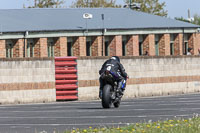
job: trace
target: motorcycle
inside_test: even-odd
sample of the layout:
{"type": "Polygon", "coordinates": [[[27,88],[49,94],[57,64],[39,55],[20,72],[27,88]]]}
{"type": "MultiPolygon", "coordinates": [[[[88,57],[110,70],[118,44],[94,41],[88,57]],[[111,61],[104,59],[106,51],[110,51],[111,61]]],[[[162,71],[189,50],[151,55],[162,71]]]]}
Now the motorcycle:
{"type": "MultiPolygon", "coordinates": [[[[111,72],[110,71],[106,71],[103,78],[105,83],[104,88],[103,86],[102,97],[102,107],[105,108],[110,108],[112,105],[113,104],[115,108],[118,108],[120,104],[122,96],[124,95],[120,94],[119,90],[117,90],[117,85],[118,87],[117,83],[114,78],[111,72]]],[[[126,80],[124,80],[124,82],[122,84],[122,89],[124,89],[126,84],[126,80]]]]}

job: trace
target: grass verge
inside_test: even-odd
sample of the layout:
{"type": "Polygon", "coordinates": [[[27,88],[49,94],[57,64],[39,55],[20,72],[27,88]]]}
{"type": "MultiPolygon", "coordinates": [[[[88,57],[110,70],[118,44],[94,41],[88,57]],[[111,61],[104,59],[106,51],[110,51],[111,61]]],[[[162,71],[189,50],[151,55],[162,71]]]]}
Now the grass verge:
{"type": "Polygon", "coordinates": [[[192,118],[187,119],[175,118],[174,120],[170,120],[153,122],[150,121],[145,123],[137,123],[129,125],[123,127],[103,128],[96,128],[90,127],[87,129],[76,129],[69,131],[64,132],[67,133],[200,133],[200,117],[197,116],[192,118]]]}

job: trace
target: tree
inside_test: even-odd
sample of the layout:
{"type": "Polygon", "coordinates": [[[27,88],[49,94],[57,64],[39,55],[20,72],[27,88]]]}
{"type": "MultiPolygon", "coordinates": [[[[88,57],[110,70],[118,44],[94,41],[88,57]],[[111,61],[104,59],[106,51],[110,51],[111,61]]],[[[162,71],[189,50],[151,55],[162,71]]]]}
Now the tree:
{"type": "Polygon", "coordinates": [[[72,5],[71,7],[75,8],[86,7],[94,8],[95,7],[121,7],[120,5],[116,5],[116,0],[76,0],[72,5]]]}
{"type": "Polygon", "coordinates": [[[57,8],[62,7],[60,6],[66,2],[63,0],[34,0],[34,5],[32,6],[28,6],[28,8],[57,8]]]}
{"type": "Polygon", "coordinates": [[[182,17],[175,17],[175,19],[181,21],[185,22],[190,23],[190,21],[186,19],[185,19],[182,17]]]}
{"type": "Polygon", "coordinates": [[[192,19],[191,18],[189,19],[185,19],[182,17],[175,17],[175,19],[181,21],[190,23],[198,25],[200,25],[200,16],[197,14],[196,13],[192,19]]]}
{"type": "Polygon", "coordinates": [[[200,25],[200,15],[196,14],[194,15],[194,19],[192,23],[198,25],[200,25]]]}
{"type": "Polygon", "coordinates": [[[140,11],[156,15],[163,16],[167,17],[168,13],[168,11],[166,10],[164,10],[165,5],[166,7],[165,2],[160,3],[159,0],[132,0],[125,0],[125,2],[128,6],[130,3],[130,1],[131,1],[131,4],[137,3],[140,4],[140,11]]]}

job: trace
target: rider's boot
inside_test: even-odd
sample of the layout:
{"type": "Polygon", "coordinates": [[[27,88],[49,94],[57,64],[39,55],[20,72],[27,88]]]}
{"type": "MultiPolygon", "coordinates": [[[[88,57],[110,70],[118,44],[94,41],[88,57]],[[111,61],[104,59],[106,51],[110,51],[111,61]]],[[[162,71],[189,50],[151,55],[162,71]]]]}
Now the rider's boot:
{"type": "Polygon", "coordinates": [[[120,82],[118,83],[117,92],[121,95],[123,95],[123,92],[121,86],[122,88],[122,82],[120,82]]]}
{"type": "Polygon", "coordinates": [[[102,99],[102,92],[103,94],[101,87],[99,90],[99,98],[102,99]]]}

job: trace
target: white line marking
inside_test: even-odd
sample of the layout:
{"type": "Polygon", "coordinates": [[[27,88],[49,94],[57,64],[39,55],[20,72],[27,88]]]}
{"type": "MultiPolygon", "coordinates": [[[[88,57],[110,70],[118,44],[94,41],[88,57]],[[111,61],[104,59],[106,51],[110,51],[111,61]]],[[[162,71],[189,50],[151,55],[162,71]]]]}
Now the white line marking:
{"type": "Polygon", "coordinates": [[[0,124],[0,126],[97,126],[95,125],[99,126],[100,124],[100,126],[115,125],[126,125],[130,123],[123,123],[119,122],[121,123],[91,123],[77,124],[78,123],[74,124],[0,124]]]}
{"type": "Polygon", "coordinates": [[[98,119],[113,118],[139,118],[154,117],[164,117],[162,116],[167,117],[175,116],[177,117],[190,116],[194,114],[190,114],[176,115],[161,115],[163,114],[159,115],[159,114],[157,115],[149,115],[133,116],[86,116],[70,117],[0,117],[2,119],[87,119],[85,118],[92,119],[98,119]]]}
{"type": "Polygon", "coordinates": [[[53,111],[42,110],[38,111],[40,110],[35,111],[37,110],[31,111],[0,111],[0,113],[6,112],[7,113],[27,113],[25,112],[30,113],[39,113],[37,112],[42,113],[59,113],[74,112],[80,112],[78,113],[87,112],[103,112],[101,111],[106,112],[122,112],[137,111],[178,111],[182,109],[183,111],[184,109],[188,110],[186,109],[191,110],[200,110],[200,108],[191,108],[187,107],[189,108],[168,108],[148,109],[150,108],[146,109],[142,108],[136,109],[119,109],[115,110],[115,109],[106,110],[102,109],[100,110],[96,109],[90,110],[51,110],[53,111]]]}

